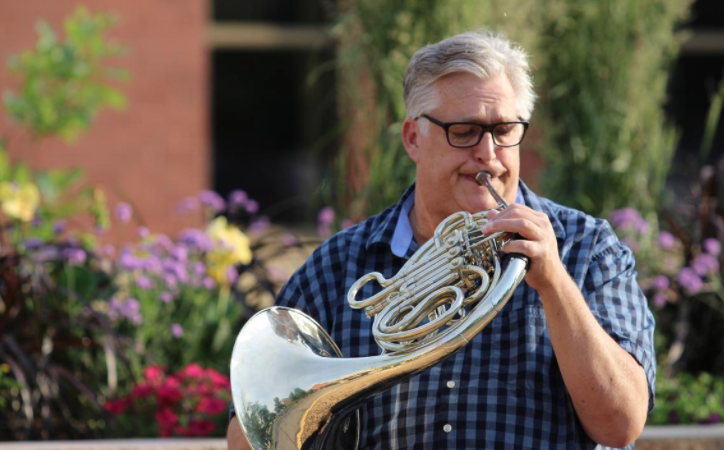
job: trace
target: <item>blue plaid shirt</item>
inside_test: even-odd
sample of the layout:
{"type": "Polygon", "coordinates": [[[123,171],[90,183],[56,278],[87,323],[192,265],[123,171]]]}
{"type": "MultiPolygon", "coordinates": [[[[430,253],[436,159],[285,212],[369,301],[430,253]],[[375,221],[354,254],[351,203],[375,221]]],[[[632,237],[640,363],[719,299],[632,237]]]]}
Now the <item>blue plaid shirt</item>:
{"type": "MultiPolygon", "coordinates": [[[[596,445],[585,433],[576,415],[562,378],[551,344],[539,294],[522,282],[504,309],[477,337],[460,351],[424,372],[367,401],[361,408],[361,449],[517,449],[593,449],[596,445]]],[[[352,284],[363,275],[377,270],[387,278],[394,276],[419,247],[410,236],[401,240],[397,221],[404,221],[413,201],[414,184],[404,194],[398,204],[367,220],[335,235],[318,248],[309,259],[290,279],[278,297],[277,304],[302,310],[320,323],[330,334],[346,358],[378,355],[380,351],[371,333],[372,320],[347,305],[346,296],[352,284]]],[[[536,195],[521,182],[519,196],[524,204],[549,216],[557,239],[560,256],[601,326],[644,367],[649,385],[649,409],[653,406],[655,367],[653,344],[654,320],[636,280],[631,250],[620,242],[607,222],[561,206],[536,195]]],[[[356,298],[365,298],[380,290],[369,282],[356,298]]]]}

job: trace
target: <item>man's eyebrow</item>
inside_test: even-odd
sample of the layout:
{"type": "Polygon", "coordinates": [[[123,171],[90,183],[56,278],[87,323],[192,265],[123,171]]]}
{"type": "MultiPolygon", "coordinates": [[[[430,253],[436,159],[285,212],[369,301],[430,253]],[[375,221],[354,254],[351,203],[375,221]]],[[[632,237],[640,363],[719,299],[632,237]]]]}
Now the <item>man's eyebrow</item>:
{"type": "Polygon", "coordinates": [[[468,116],[456,121],[459,122],[467,122],[471,123],[484,124],[500,123],[521,121],[522,120],[519,116],[515,116],[508,118],[501,116],[494,116],[493,120],[488,120],[484,121],[478,116],[468,116]]]}

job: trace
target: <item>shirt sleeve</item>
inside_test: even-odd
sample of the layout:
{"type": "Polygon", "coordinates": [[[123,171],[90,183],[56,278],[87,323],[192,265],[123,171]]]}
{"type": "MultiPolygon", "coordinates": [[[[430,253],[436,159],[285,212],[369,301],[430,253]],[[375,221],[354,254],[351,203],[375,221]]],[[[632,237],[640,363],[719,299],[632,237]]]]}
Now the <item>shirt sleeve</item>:
{"type": "Polygon", "coordinates": [[[604,222],[604,226],[601,232],[590,263],[584,284],[583,294],[593,313],[606,332],[624,349],[634,357],[643,368],[646,374],[649,394],[648,411],[650,412],[654,405],[656,366],[654,346],[654,318],[648,306],[647,300],[637,282],[634,257],[629,247],[619,241],[608,224],[604,222]]]}

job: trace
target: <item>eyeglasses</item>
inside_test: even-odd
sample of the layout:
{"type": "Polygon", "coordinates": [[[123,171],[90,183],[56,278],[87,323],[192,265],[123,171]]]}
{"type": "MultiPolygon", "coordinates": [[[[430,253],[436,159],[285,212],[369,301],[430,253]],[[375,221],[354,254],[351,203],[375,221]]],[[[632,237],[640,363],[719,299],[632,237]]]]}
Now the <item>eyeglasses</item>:
{"type": "Polygon", "coordinates": [[[499,147],[513,147],[519,145],[522,141],[528,128],[529,122],[525,121],[496,123],[487,125],[469,122],[458,122],[444,123],[426,114],[422,114],[413,120],[417,120],[422,117],[439,126],[445,130],[448,143],[452,146],[458,148],[468,148],[476,146],[482,139],[486,131],[490,132],[493,138],[494,144],[499,147]]]}

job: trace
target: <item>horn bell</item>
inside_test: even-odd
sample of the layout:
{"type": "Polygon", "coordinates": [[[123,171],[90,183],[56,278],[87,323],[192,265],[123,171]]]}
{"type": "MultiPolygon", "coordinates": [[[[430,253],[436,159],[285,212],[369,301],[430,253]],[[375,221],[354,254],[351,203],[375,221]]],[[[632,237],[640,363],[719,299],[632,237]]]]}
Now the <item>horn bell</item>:
{"type": "Polygon", "coordinates": [[[247,439],[254,450],[321,449],[357,449],[360,424],[356,409],[371,397],[434,365],[461,348],[476,336],[505,305],[527,272],[528,260],[523,255],[505,255],[501,264],[504,268],[498,283],[490,291],[451,332],[441,333],[409,351],[392,352],[370,357],[343,358],[337,346],[324,329],[310,317],[297,310],[284,307],[271,307],[256,313],[245,325],[237,337],[231,359],[231,387],[236,416],[247,439]]]}

